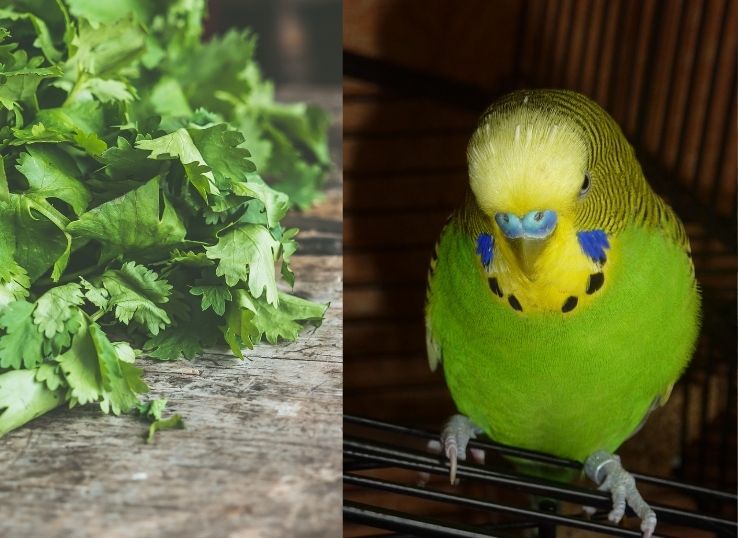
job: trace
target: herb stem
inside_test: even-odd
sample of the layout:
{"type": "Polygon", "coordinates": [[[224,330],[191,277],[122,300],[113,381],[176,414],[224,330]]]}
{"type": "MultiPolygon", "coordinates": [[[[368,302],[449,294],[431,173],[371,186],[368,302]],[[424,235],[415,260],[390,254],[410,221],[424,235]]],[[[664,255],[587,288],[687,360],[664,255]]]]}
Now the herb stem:
{"type": "Polygon", "coordinates": [[[34,281],[33,286],[43,286],[41,287],[55,286],[74,281],[81,277],[98,271],[105,266],[102,264],[96,264],[96,265],[84,268],[78,271],[61,276],[58,281],[54,282],[51,278],[45,278],[34,281]]]}
{"type": "Polygon", "coordinates": [[[78,66],[78,75],[76,80],[62,106],[66,106],[70,104],[80,89],[84,84],[87,80],[87,72],[79,70],[78,66]]]}

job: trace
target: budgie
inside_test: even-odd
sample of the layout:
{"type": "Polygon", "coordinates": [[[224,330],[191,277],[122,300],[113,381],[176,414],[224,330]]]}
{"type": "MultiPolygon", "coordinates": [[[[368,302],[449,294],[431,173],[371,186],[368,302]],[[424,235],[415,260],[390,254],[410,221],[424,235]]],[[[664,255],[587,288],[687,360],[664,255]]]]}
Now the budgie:
{"type": "Polygon", "coordinates": [[[587,475],[613,498],[609,520],[619,522],[629,504],[639,516],[644,537],[652,536],[657,516],[640,495],[631,476],[613,452],[637,430],[652,409],[665,402],[693,352],[700,325],[700,296],[684,226],[669,206],[649,187],[633,150],[616,122],[596,103],[575,91],[534,90],[513,92],[492,104],[481,117],[467,148],[469,186],[463,203],[450,217],[439,238],[430,266],[425,311],[428,357],[432,370],[442,363],[446,382],[459,413],[445,424],[440,445],[451,465],[452,483],[458,459],[464,458],[468,440],[481,432],[498,442],[581,461],[587,475]]]}

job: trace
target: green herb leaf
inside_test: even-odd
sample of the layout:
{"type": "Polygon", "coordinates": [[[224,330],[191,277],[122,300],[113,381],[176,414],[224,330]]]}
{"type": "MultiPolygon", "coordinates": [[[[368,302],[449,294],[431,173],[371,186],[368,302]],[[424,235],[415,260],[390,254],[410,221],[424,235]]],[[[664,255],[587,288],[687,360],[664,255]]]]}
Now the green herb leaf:
{"type": "Polygon", "coordinates": [[[208,258],[218,260],[217,276],[224,276],[228,286],[234,286],[240,281],[247,282],[249,290],[254,297],[259,297],[265,292],[267,303],[277,304],[278,296],[274,266],[278,251],[279,244],[264,227],[252,224],[237,227],[222,235],[216,245],[206,248],[208,258]]]}
{"type": "Polygon", "coordinates": [[[74,237],[99,240],[103,248],[101,259],[109,259],[120,254],[134,255],[151,248],[160,249],[174,246],[183,242],[186,232],[184,225],[166,196],[160,193],[159,178],[153,178],[142,186],[120,197],[104,203],[81,215],[79,219],[69,224],[66,229],[74,237]],[[160,198],[163,199],[163,211],[160,212],[160,198]]]}
{"type": "Polygon", "coordinates": [[[7,333],[0,338],[0,368],[10,368],[17,369],[22,367],[30,369],[38,365],[43,359],[41,349],[43,342],[43,336],[33,321],[31,315],[36,305],[22,300],[9,303],[0,313],[0,325],[7,333]]]}
{"type": "Polygon", "coordinates": [[[168,315],[160,305],[168,302],[172,287],[166,280],[159,279],[157,274],[143,266],[128,261],[120,270],[107,270],[101,277],[100,282],[109,294],[109,308],[114,308],[115,315],[118,320],[127,325],[132,319],[145,327],[153,336],[172,322],[168,315]]]}
{"type": "Polygon", "coordinates": [[[231,293],[228,287],[224,286],[195,286],[190,289],[190,294],[198,296],[202,296],[202,301],[201,306],[202,310],[206,310],[208,308],[212,308],[215,313],[222,316],[225,312],[226,302],[232,299],[231,293]]]}
{"type": "Polygon", "coordinates": [[[25,0],[0,8],[0,276],[0,436],[59,405],[98,405],[104,413],[125,413],[137,408],[150,419],[149,441],[159,429],[183,426],[180,416],[163,417],[163,400],[141,407],[140,396],[148,390],[138,365],[140,348],[153,360],[192,359],[205,348],[227,345],[238,358],[263,340],[295,339],[305,323],[318,324],[326,308],[278,291],[278,279],[295,284],[289,261],[297,247],[294,229],[285,230],[281,223],[291,205],[306,207],[320,196],[319,188],[329,167],[326,115],[311,106],[275,103],[273,85],[262,78],[252,56],[256,40],[252,33],[231,31],[202,43],[204,1],[94,0],[25,0]]]}

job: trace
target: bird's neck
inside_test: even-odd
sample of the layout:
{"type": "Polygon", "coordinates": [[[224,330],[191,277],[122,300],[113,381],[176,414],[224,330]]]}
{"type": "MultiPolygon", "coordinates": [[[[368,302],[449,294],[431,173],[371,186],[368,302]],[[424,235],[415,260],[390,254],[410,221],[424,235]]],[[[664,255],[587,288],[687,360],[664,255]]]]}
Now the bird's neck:
{"type": "Polygon", "coordinates": [[[521,312],[560,312],[566,314],[573,314],[584,308],[601,294],[607,285],[608,263],[603,265],[594,261],[585,254],[578,239],[573,223],[564,218],[557,224],[557,228],[536,260],[532,274],[526,274],[521,270],[517,257],[506,240],[500,237],[494,237],[495,253],[488,271],[482,270],[484,277],[490,279],[490,287],[493,291],[492,299],[505,302],[521,312]],[[496,283],[492,283],[491,279],[496,279],[496,283]]]}

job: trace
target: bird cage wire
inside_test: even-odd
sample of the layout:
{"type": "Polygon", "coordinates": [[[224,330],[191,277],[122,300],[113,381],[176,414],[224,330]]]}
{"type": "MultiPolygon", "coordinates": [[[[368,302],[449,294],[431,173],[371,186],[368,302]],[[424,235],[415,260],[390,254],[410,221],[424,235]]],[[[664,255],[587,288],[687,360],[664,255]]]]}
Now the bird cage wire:
{"type": "MultiPolygon", "coordinates": [[[[620,123],[633,146],[652,187],[669,202],[685,223],[692,245],[694,263],[703,298],[703,318],[700,338],[692,362],[674,391],[681,391],[680,448],[674,476],[698,486],[638,475],[639,482],[661,485],[691,496],[698,504],[696,512],[656,506],[659,521],[709,531],[719,536],[736,535],[735,515],[736,496],[718,490],[736,490],[736,238],[735,153],[736,83],[735,3],[730,0],[669,4],[669,11],[656,1],[575,2],[527,0],[522,7],[514,73],[493,92],[389,62],[344,51],[344,75],[396,91],[415,95],[479,111],[495,98],[515,88],[564,87],[584,92],[599,101],[620,123]],[[608,50],[607,41],[628,34],[622,45],[608,50]],[[597,68],[608,61],[605,75],[597,68]],[[580,63],[570,70],[567,62],[580,63]]],[[[522,520],[477,528],[435,521],[406,513],[347,500],[344,509],[347,520],[421,536],[504,536],[511,528],[537,527],[545,537],[559,524],[622,536],[641,535],[603,522],[514,507],[365,476],[360,471],[392,467],[446,475],[449,469],[435,456],[376,441],[389,431],[412,437],[427,437],[428,433],[349,416],[346,423],[368,427],[364,437],[346,437],[344,452],[346,463],[345,485],[517,515],[522,520]]],[[[607,494],[530,478],[509,470],[502,472],[468,463],[460,465],[459,477],[602,508],[609,506],[607,494]]],[[[549,457],[551,463],[569,468],[577,464],[549,457]]],[[[514,449],[494,446],[496,450],[510,455],[514,449]]],[[[522,450],[514,454],[541,459],[522,450]]]]}
{"type": "MultiPolygon", "coordinates": [[[[438,437],[437,432],[430,432],[369,419],[347,415],[344,419],[344,485],[353,487],[352,493],[344,502],[344,516],[346,520],[374,527],[409,533],[414,536],[480,537],[493,536],[507,536],[506,530],[537,528],[541,537],[554,536],[556,527],[561,526],[618,536],[642,536],[639,531],[612,526],[606,519],[611,506],[610,494],[590,488],[529,476],[516,471],[498,457],[505,456],[545,465],[552,469],[581,469],[581,463],[544,454],[489,442],[470,441],[470,448],[484,450],[488,458],[484,465],[462,461],[458,465],[457,476],[463,481],[472,481],[488,487],[485,498],[457,493],[447,487],[439,487],[443,480],[432,483],[423,475],[435,474],[447,481],[449,465],[423,448],[425,443],[438,437]],[[477,526],[415,515],[410,512],[354,501],[364,491],[382,491],[399,498],[392,504],[406,507],[408,498],[455,505],[492,514],[498,521],[477,526]],[[547,499],[536,508],[523,507],[503,501],[488,500],[495,492],[489,488],[513,489],[547,499]],[[598,508],[591,517],[582,513],[565,515],[557,512],[553,500],[598,508]],[[412,472],[401,476],[401,480],[385,478],[385,473],[375,473],[388,469],[402,469],[412,472]],[[412,477],[415,472],[415,485],[407,477],[412,477]]],[[[712,507],[712,511],[680,509],[662,505],[651,504],[659,519],[659,536],[671,536],[660,529],[666,526],[678,526],[680,535],[689,530],[710,532],[717,536],[735,536],[738,528],[735,521],[719,515],[721,505],[734,506],[738,500],[735,494],[633,472],[640,486],[665,488],[701,500],[703,505],[712,507]]]]}

